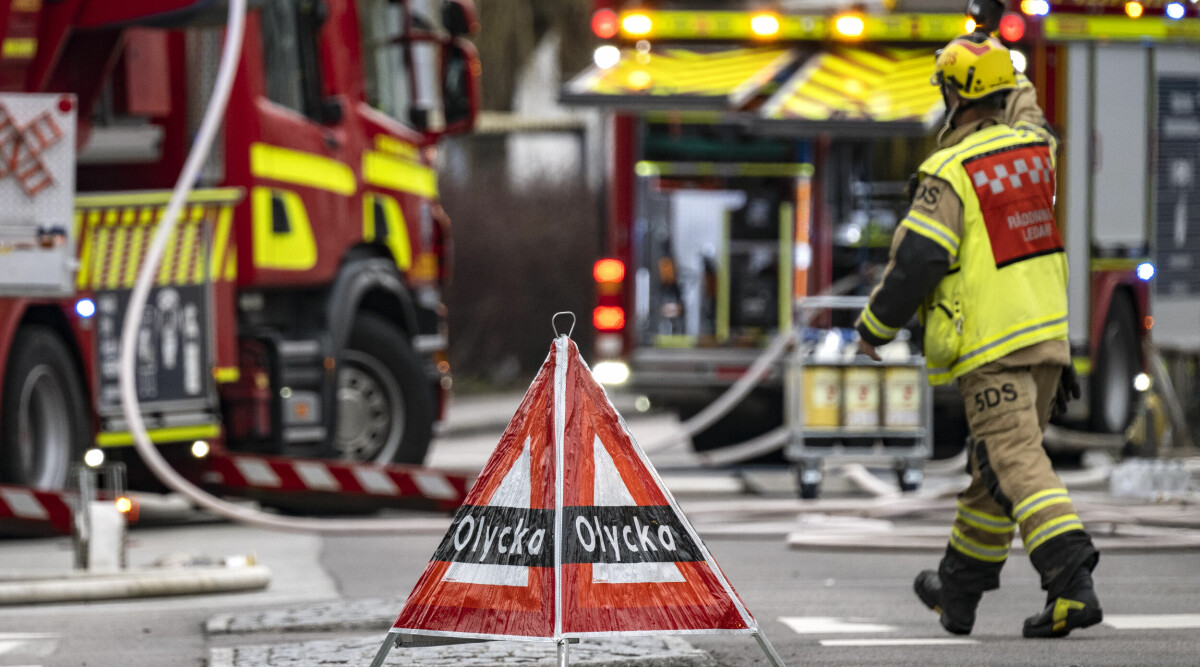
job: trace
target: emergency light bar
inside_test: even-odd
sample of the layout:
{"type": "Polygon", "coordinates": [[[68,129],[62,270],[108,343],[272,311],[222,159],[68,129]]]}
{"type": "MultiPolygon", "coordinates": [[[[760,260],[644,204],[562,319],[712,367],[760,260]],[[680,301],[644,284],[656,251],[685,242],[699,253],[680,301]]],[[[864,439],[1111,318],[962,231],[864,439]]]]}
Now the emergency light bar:
{"type": "MultiPolygon", "coordinates": [[[[832,14],[781,14],[760,12],[655,10],[622,11],[615,19],[605,16],[596,35],[610,34],[608,26],[614,23],[620,28],[611,32],[614,38],[627,41],[670,42],[704,42],[739,41],[751,43],[813,41],[855,42],[922,42],[943,43],[974,30],[974,20],[959,14],[933,13],[873,14],[855,11],[832,14]]],[[[1083,41],[1106,40],[1155,42],[1166,41],[1200,41],[1200,11],[1195,3],[1158,0],[1130,0],[1129,5],[1113,4],[1114,13],[1094,14],[1078,13],[1083,6],[1045,0],[1023,0],[1015,5],[1021,13],[1007,12],[1000,25],[1001,36],[1011,43],[1025,37],[1028,20],[1046,40],[1083,41]]]]}
{"type": "Polygon", "coordinates": [[[621,13],[619,36],[627,40],[688,40],[709,41],[742,40],[746,41],[849,40],[911,41],[947,41],[966,32],[966,17],[953,14],[897,14],[876,16],[857,12],[837,14],[785,14],[720,11],[683,11],[675,10],[653,11],[640,9],[621,13]]]}

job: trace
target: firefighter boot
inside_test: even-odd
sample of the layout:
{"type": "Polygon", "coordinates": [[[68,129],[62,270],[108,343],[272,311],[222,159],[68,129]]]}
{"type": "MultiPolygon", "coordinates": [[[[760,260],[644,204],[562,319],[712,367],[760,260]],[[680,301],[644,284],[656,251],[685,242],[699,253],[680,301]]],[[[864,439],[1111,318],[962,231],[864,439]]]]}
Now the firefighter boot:
{"type": "Polygon", "coordinates": [[[1003,563],[987,563],[969,558],[948,547],[947,552],[940,564],[938,571],[926,570],[919,573],[914,581],[914,590],[923,603],[938,614],[941,625],[952,634],[965,635],[971,632],[975,619],[976,610],[983,592],[999,588],[999,572],[1003,563]]]}
{"type": "Polygon", "coordinates": [[[1072,531],[1047,542],[1030,555],[1031,560],[1042,575],[1044,587],[1047,591],[1046,605],[1041,613],[1027,618],[1024,623],[1023,634],[1026,638],[1043,637],[1053,638],[1067,636],[1072,630],[1093,626],[1103,620],[1103,613],[1094,590],[1092,572],[1098,561],[1098,555],[1091,543],[1090,537],[1082,531],[1072,531]]]}

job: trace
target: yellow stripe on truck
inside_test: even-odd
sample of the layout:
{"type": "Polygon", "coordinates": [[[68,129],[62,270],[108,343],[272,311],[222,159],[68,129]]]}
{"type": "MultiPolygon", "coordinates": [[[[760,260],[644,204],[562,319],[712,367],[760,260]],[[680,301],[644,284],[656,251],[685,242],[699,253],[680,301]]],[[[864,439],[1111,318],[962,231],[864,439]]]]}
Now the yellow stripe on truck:
{"type": "Polygon", "coordinates": [[[251,171],[254,176],[328,191],[347,196],[352,195],[357,191],[357,182],[353,170],[347,165],[339,161],[323,156],[261,143],[253,143],[250,152],[251,171]]]}
{"type": "Polygon", "coordinates": [[[437,187],[436,174],[433,169],[417,163],[402,160],[380,152],[368,151],[363,154],[363,177],[365,182],[379,187],[411,193],[431,200],[437,196],[437,187]]]}
{"type": "MultiPolygon", "coordinates": [[[[150,429],[146,432],[151,440],[157,442],[185,442],[198,439],[219,437],[221,433],[220,426],[215,424],[202,424],[204,425],[169,427],[154,429],[150,429]]],[[[103,432],[96,435],[95,444],[99,447],[106,447],[127,446],[133,444],[133,435],[129,432],[103,432]]]]}
{"type": "Polygon", "coordinates": [[[378,194],[366,194],[363,199],[363,240],[368,243],[376,240],[375,232],[378,222],[375,218],[376,202],[380,203],[384,216],[383,224],[386,231],[386,237],[383,242],[389,248],[398,267],[401,271],[407,270],[412,264],[412,250],[406,222],[400,205],[394,197],[378,194]]]}
{"type": "Polygon", "coordinates": [[[418,149],[414,144],[408,143],[387,135],[381,134],[375,136],[375,145],[378,150],[398,156],[402,158],[413,160],[418,159],[418,149]]]}
{"type": "Polygon", "coordinates": [[[317,264],[317,249],[315,240],[303,201],[297,193],[264,187],[254,187],[251,193],[254,243],[253,260],[255,268],[298,271],[310,269],[317,264]],[[275,231],[273,201],[276,197],[280,200],[286,219],[279,226],[283,231],[275,231]]]}

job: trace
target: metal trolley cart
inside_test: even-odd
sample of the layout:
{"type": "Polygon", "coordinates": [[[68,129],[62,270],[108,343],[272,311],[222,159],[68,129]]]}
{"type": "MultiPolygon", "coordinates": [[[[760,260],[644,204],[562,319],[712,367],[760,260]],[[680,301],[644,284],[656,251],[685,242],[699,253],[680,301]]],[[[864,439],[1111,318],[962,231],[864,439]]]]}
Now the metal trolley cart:
{"type": "MultiPolygon", "coordinates": [[[[893,465],[902,491],[916,490],[923,479],[922,465],[932,456],[932,391],[927,381],[923,355],[909,354],[906,359],[877,362],[855,352],[852,356],[840,349],[835,357],[823,356],[818,347],[801,343],[786,363],[785,419],[791,433],[784,455],[795,469],[800,498],[816,498],[819,493],[824,461],[893,465]]],[[[867,297],[833,296],[804,298],[797,301],[798,324],[805,327],[820,311],[861,310],[867,303],[867,297]]]]}

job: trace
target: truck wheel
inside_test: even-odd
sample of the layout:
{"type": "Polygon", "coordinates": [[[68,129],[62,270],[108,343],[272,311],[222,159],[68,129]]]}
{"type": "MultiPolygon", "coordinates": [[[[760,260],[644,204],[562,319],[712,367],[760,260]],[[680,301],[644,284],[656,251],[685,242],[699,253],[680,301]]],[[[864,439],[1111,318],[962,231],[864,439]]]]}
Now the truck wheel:
{"type": "Polygon", "coordinates": [[[1112,300],[1103,330],[1096,367],[1091,379],[1090,422],[1093,430],[1104,433],[1120,433],[1124,431],[1132,416],[1136,398],[1133,382],[1135,376],[1141,369],[1141,358],[1134,320],[1134,312],[1127,296],[1122,293],[1116,293],[1112,300]]]}
{"type": "Polygon", "coordinates": [[[338,372],[336,449],[342,459],[381,463],[423,464],[432,434],[433,415],[432,398],[419,360],[406,339],[396,327],[380,316],[361,312],[356,319],[338,372]]]}
{"type": "Polygon", "coordinates": [[[74,355],[53,329],[38,324],[21,327],[14,338],[8,359],[0,419],[0,481],[45,489],[64,488],[72,465],[78,461],[88,444],[90,421],[82,381],[73,363],[74,355]]]}

